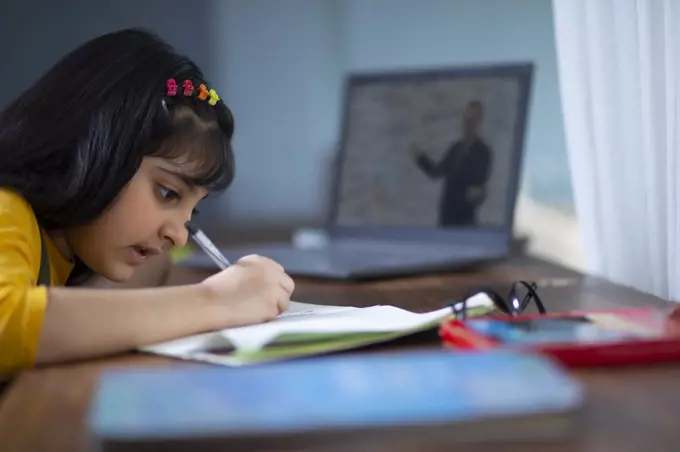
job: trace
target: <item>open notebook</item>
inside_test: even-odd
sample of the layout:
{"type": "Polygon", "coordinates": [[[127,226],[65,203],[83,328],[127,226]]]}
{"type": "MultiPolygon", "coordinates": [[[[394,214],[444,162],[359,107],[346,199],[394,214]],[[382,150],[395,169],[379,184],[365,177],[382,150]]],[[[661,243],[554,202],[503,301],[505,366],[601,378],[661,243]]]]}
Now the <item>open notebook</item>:
{"type": "MultiPolygon", "coordinates": [[[[426,313],[414,313],[394,306],[380,305],[363,308],[318,305],[295,302],[291,302],[289,310],[273,320],[265,323],[210,332],[144,347],[140,351],[184,359],[202,361],[223,365],[235,366],[339,351],[387,341],[437,327],[441,322],[451,316],[453,310],[449,307],[426,313]]],[[[480,294],[468,300],[468,315],[481,315],[492,310],[492,302],[487,296],[480,294]]]]}

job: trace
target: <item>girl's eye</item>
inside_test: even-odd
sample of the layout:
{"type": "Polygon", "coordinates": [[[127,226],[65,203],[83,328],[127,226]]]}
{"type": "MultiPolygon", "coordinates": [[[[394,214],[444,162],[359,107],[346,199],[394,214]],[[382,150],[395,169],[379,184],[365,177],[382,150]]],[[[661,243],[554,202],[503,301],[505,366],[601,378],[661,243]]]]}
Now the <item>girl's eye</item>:
{"type": "Polygon", "coordinates": [[[160,193],[163,198],[167,200],[170,200],[179,199],[179,194],[175,191],[162,186],[159,187],[160,193]]]}

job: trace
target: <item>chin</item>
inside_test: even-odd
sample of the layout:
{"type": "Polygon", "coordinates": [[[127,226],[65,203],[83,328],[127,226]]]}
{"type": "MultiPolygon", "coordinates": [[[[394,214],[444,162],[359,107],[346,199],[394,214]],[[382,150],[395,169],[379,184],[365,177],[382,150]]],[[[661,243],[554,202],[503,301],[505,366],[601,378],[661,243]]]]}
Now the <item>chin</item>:
{"type": "Polygon", "coordinates": [[[125,265],[114,265],[99,272],[100,275],[109,280],[116,283],[124,283],[128,281],[132,278],[133,274],[133,268],[129,266],[125,265]]]}

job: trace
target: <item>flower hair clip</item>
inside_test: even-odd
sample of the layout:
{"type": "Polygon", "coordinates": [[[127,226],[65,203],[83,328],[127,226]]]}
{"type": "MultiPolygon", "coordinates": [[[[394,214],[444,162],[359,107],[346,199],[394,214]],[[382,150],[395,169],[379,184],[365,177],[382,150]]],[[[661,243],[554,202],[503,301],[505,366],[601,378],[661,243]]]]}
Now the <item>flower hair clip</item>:
{"type": "Polygon", "coordinates": [[[209,93],[205,84],[200,84],[198,90],[199,94],[198,95],[198,99],[200,100],[204,100],[208,98],[209,94],[209,93]]]}
{"type": "Polygon", "coordinates": [[[211,106],[215,106],[216,104],[220,99],[215,90],[214,89],[210,89],[209,93],[210,97],[210,99],[208,102],[211,106]]]}
{"type": "MultiPolygon", "coordinates": [[[[215,106],[220,99],[220,98],[216,91],[213,89],[208,90],[205,84],[201,83],[196,90],[191,80],[184,80],[182,85],[183,91],[182,93],[184,97],[192,97],[195,91],[197,91],[197,100],[208,100],[209,105],[215,106]]],[[[178,85],[175,79],[168,79],[166,82],[166,95],[172,97],[177,96],[178,85]]]]}
{"type": "Polygon", "coordinates": [[[169,79],[166,83],[166,95],[169,96],[176,96],[177,92],[177,84],[175,80],[173,79],[169,79]]]}
{"type": "Polygon", "coordinates": [[[183,95],[186,97],[191,97],[193,94],[194,88],[193,84],[191,80],[185,80],[183,83],[183,89],[184,87],[183,95]]]}

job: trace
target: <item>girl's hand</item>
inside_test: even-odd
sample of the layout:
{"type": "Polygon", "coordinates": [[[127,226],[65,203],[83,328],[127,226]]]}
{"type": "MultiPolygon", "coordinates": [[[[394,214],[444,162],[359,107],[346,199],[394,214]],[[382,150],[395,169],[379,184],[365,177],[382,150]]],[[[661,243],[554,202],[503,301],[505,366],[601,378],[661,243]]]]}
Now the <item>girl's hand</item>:
{"type": "Polygon", "coordinates": [[[205,279],[200,285],[208,289],[209,297],[218,307],[219,319],[224,319],[223,327],[245,325],[265,322],[272,319],[287,309],[295,286],[293,281],[285,272],[282,266],[271,259],[257,255],[250,255],[240,259],[231,266],[217,274],[205,279]]]}

